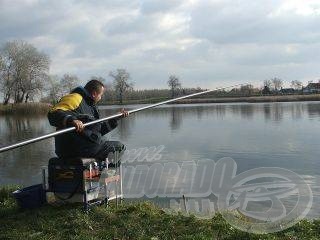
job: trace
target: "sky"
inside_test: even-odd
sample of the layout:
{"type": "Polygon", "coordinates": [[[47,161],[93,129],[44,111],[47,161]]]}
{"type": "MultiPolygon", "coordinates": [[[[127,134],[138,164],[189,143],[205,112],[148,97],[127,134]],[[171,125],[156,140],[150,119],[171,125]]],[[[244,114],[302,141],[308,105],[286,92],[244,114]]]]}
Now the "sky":
{"type": "Polygon", "coordinates": [[[197,87],[206,88],[225,87],[235,84],[250,83],[258,87],[262,86],[264,80],[276,77],[283,79],[288,87],[293,79],[305,82],[320,80],[320,0],[160,0],[51,0],[0,0],[0,44],[17,39],[27,41],[50,56],[51,62],[50,73],[61,76],[66,73],[75,74],[85,83],[92,76],[101,76],[111,81],[109,72],[121,68],[127,69],[136,89],[166,88],[169,76],[173,74],[179,77],[183,87],[197,87]]]}

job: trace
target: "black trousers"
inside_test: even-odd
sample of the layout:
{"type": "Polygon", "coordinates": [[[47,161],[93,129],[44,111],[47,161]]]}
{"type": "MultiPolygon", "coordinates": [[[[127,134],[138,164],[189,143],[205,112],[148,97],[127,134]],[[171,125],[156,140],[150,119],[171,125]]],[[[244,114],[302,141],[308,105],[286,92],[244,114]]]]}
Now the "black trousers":
{"type": "Polygon", "coordinates": [[[104,143],[100,145],[100,148],[96,155],[93,157],[100,160],[105,160],[107,157],[109,161],[109,163],[116,165],[118,164],[126,148],[125,149],[125,145],[118,141],[105,141],[104,143]]]}

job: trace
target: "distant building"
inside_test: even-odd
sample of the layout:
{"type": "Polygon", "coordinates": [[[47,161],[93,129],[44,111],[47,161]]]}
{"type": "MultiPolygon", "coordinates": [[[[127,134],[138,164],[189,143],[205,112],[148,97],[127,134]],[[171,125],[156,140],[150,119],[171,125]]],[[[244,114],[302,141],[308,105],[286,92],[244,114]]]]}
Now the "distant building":
{"type": "Polygon", "coordinates": [[[292,88],[282,88],[280,91],[281,94],[290,95],[290,94],[294,94],[295,92],[296,91],[292,88]]]}
{"type": "Polygon", "coordinates": [[[310,83],[304,88],[303,89],[303,93],[309,94],[314,93],[320,93],[320,83],[310,83]]]}

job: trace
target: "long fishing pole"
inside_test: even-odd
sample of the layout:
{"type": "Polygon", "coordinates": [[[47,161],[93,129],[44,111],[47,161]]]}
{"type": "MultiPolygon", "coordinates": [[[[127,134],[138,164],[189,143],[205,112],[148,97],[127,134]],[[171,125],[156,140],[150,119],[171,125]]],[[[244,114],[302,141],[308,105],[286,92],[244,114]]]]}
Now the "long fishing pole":
{"type": "MultiPolygon", "coordinates": [[[[62,134],[73,131],[77,128],[74,127],[70,127],[51,133],[38,137],[27,140],[14,144],[10,145],[0,148],[0,153],[13,149],[26,145],[46,139],[62,134]]],[[[144,110],[151,108],[168,103],[187,98],[204,94],[216,91],[239,86],[243,85],[245,84],[238,84],[232,86],[214,89],[196,93],[168,100],[154,104],[128,111],[129,115],[130,114],[144,110]]],[[[84,126],[88,126],[101,122],[120,117],[124,114],[120,113],[92,121],[84,124],[84,126]]]]}

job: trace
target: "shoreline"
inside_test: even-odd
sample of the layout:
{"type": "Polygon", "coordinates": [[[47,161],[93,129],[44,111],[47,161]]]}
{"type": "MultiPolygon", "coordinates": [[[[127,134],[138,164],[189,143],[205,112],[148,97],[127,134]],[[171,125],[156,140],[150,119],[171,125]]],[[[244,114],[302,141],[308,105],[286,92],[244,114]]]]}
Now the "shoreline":
{"type": "MultiPolygon", "coordinates": [[[[288,95],[280,96],[282,95],[272,96],[261,96],[239,97],[230,97],[208,98],[197,98],[185,99],[179,100],[173,103],[168,104],[196,104],[203,103],[201,104],[210,103],[259,103],[282,102],[287,102],[310,101],[320,101],[320,94],[311,94],[309,95],[288,95]]],[[[0,115],[17,115],[21,114],[26,115],[46,115],[52,105],[48,103],[38,103],[28,103],[12,104],[4,105],[0,104],[0,115]]],[[[138,100],[124,101],[122,105],[117,102],[105,103],[100,104],[97,106],[120,106],[125,105],[146,104],[152,104],[167,100],[169,99],[156,99],[150,100],[138,100]]]]}
{"type": "Polygon", "coordinates": [[[239,97],[229,97],[213,98],[185,99],[177,101],[176,103],[182,104],[193,103],[233,103],[237,102],[242,103],[240,102],[247,103],[260,103],[267,102],[265,103],[274,102],[287,102],[308,101],[320,101],[320,94],[311,94],[309,95],[288,95],[280,96],[282,95],[272,96],[261,96],[239,97]]]}
{"type": "MultiPolygon", "coordinates": [[[[247,103],[260,103],[267,102],[265,103],[274,102],[286,102],[309,101],[320,101],[320,94],[311,94],[307,95],[283,95],[261,96],[238,97],[228,97],[206,98],[192,98],[179,100],[173,103],[168,104],[186,104],[207,103],[242,103],[240,102],[247,103]]],[[[147,104],[151,104],[156,103],[162,101],[169,100],[167,99],[158,99],[158,101],[142,100],[138,100],[124,101],[122,105],[147,104]]],[[[121,105],[116,102],[110,102],[112,103],[100,104],[103,105],[111,106],[116,105],[121,105]]]]}

